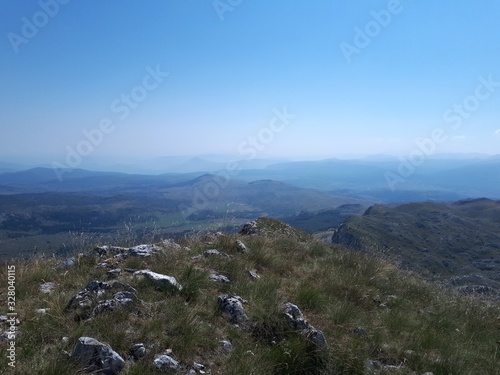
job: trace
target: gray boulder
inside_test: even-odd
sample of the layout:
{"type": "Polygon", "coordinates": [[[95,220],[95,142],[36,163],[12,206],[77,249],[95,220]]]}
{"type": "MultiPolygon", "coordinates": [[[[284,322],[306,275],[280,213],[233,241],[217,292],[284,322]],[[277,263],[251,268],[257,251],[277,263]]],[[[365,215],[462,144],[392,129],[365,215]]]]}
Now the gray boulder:
{"type": "Polygon", "coordinates": [[[75,311],[75,320],[83,320],[91,317],[107,309],[113,309],[120,305],[125,305],[129,303],[127,298],[134,294],[134,301],[136,290],[129,285],[118,281],[106,282],[96,281],[92,281],[81,291],[71,298],[66,307],[66,311],[75,311]],[[111,300],[104,301],[101,299],[106,292],[118,291],[122,293],[128,292],[130,294],[124,294],[116,293],[111,300]]]}
{"type": "Polygon", "coordinates": [[[257,233],[257,222],[255,221],[250,221],[242,226],[239,231],[239,234],[244,235],[252,235],[257,233]]]}
{"type": "Polygon", "coordinates": [[[72,355],[76,359],[85,366],[85,371],[107,375],[114,375],[122,371],[125,366],[125,362],[123,358],[110,347],[90,337],[80,337],[72,355]]]}
{"type": "Polygon", "coordinates": [[[167,370],[169,369],[174,370],[178,370],[180,369],[180,365],[178,361],[167,355],[157,355],[154,360],[154,364],[158,369],[163,370],[167,370]]]}
{"type": "Polygon", "coordinates": [[[236,247],[238,251],[244,253],[248,252],[248,248],[246,246],[242,241],[238,240],[236,242],[236,247]]]}
{"type": "Polygon", "coordinates": [[[308,323],[303,314],[297,305],[287,302],[284,306],[284,314],[287,321],[290,327],[304,335],[309,340],[319,347],[326,347],[327,345],[326,339],[322,331],[318,330],[308,323]]]}
{"type": "Polygon", "coordinates": [[[248,318],[242,304],[247,302],[240,297],[228,294],[218,296],[218,304],[220,309],[224,314],[228,316],[230,322],[236,324],[240,323],[244,323],[248,318]]]}
{"type": "Polygon", "coordinates": [[[211,281],[225,283],[230,283],[230,279],[225,276],[217,273],[218,272],[212,271],[209,277],[211,281]]]}

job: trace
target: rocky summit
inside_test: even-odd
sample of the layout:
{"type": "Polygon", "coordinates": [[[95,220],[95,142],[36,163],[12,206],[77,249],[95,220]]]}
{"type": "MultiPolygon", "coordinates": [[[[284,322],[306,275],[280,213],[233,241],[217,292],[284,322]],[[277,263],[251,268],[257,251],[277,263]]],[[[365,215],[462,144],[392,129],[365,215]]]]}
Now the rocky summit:
{"type": "MultiPolygon", "coordinates": [[[[111,246],[104,244],[97,247],[81,248],[79,254],[63,259],[39,257],[14,262],[18,279],[15,321],[5,314],[0,317],[0,333],[1,367],[8,368],[7,349],[14,345],[16,350],[16,368],[12,369],[12,374],[226,374],[230,375],[257,374],[270,375],[307,374],[496,374],[500,364],[498,357],[498,302],[476,298],[476,293],[461,293],[452,288],[431,283],[382,259],[316,240],[305,233],[277,220],[267,218],[254,221],[242,227],[238,234],[211,233],[187,237],[178,243],[170,238],[154,244],[111,246]]],[[[0,276],[7,279],[7,268],[3,267],[0,276]]],[[[4,287],[0,296],[8,295],[4,287]]]]}

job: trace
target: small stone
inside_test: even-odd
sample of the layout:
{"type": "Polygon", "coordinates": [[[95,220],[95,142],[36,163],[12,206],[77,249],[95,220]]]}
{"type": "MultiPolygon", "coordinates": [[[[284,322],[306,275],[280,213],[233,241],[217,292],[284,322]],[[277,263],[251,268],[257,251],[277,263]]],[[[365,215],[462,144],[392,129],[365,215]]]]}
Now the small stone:
{"type": "Polygon", "coordinates": [[[367,333],[364,327],[360,326],[358,327],[354,330],[355,335],[356,334],[361,335],[367,335],[367,333]]]}
{"type": "Polygon", "coordinates": [[[260,275],[258,275],[255,271],[251,270],[249,270],[247,271],[250,277],[255,280],[260,279],[260,275]]]}
{"type": "Polygon", "coordinates": [[[220,342],[224,350],[229,351],[231,351],[233,348],[233,346],[231,342],[227,340],[222,340],[218,342],[220,342]]]}
{"type": "Polygon", "coordinates": [[[225,283],[230,283],[230,280],[226,276],[219,274],[214,271],[212,271],[209,277],[211,281],[225,283]]]}
{"type": "Polygon", "coordinates": [[[37,313],[43,315],[47,313],[50,309],[48,308],[39,308],[41,309],[37,309],[36,312],[37,313]]]}
{"type": "Polygon", "coordinates": [[[228,315],[230,323],[241,323],[245,322],[248,318],[246,314],[242,304],[247,302],[240,297],[229,294],[224,295],[220,295],[218,298],[218,303],[219,307],[224,314],[228,315]]]}
{"type": "Polygon", "coordinates": [[[157,355],[154,360],[154,364],[157,368],[161,370],[166,369],[179,370],[180,368],[179,362],[167,355],[157,355]]]}
{"type": "Polygon", "coordinates": [[[110,280],[116,278],[122,274],[122,270],[119,268],[115,269],[114,269],[107,272],[106,274],[110,280]]]}
{"type": "Polygon", "coordinates": [[[153,272],[149,270],[139,270],[141,271],[135,271],[134,276],[143,276],[149,279],[159,286],[169,286],[178,289],[180,292],[182,289],[182,287],[177,281],[174,277],[160,274],[158,273],[153,272]]]}
{"type": "Polygon", "coordinates": [[[242,241],[238,240],[236,242],[236,246],[238,251],[244,253],[246,253],[248,250],[246,246],[242,241]]]}
{"type": "Polygon", "coordinates": [[[137,360],[144,357],[146,354],[146,349],[144,344],[142,343],[138,343],[140,344],[136,344],[132,345],[131,351],[134,358],[135,359],[137,360]]]}
{"type": "Polygon", "coordinates": [[[59,265],[55,268],[58,269],[68,269],[73,267],[76,265],[76,261],[75,257],[71,257],[69,258],[58,264],[59,265]]]}
{"type": "Polygon", "coordinates": [[[40,285],[39,289],[41,293],[50,294],[54,291],[56,287],[56,283],[52,282],[47,282],[40,285]]]}

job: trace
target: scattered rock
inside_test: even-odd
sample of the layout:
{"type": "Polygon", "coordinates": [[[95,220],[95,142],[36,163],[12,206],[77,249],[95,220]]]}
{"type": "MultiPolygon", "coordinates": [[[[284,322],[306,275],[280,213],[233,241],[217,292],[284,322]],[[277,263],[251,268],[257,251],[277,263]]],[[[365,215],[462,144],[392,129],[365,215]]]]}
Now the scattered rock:
{"type": "Polygon", "coordinates": [[[230,283],[230,279],[225,276],[217,273],[218,272],[212,271],[209,277],[211,281],[225,283],[230,283]]]}
{"type": "Polygon", "coordinates": [[[132,345],[131,352],[131,353],[134,358],[134,359],[138,360],[142,358],[146,355],[146,348],[144,344],[143,343],[140,343],[132,345]]]}
{"type": "Polygon", "coordinates": [[[116,269],[111,270],[106,273],[107,277],[110,279],[118,278],[122,273],[123,272],[122,269],[118,268],[116,269]]]}
{"type": "Polygon", "coordinates": [[[135,246],[129,248],[114,246],[105,245],[96,247],[94,250],[100,256],[121,255],[119,256],[125,257],[129,256],[148,257],[157,253],[160,249],[156,245],[150,244],[143,244],[135,246]]]}
{"type": "Polygon", "coordinates": [[[255,280],[260,279],[260,275],[258,275],[255,271],[251,270],[249,270],[247,271],[250,277],[255,280]]]}
{"type": "Polygon", "coordinates": [[[162,242],[163,246],[166,248],[171,249],[177,251],[182,249],[182,247],[174,241],[171,239],[164,239],[162,242]]]}
{"type": "Polygon", "coordinates": [[[236,242],[236,247],[239,252],[245,253],[249,250],[248,249],[244,243],[242,241],[238,240],[236,242]]]}
{"type": "Polygon", "coordinates": [[[248,318],[243,307],[243,303],[247,303],[241,297],[228,294],[218,296],[218,303],[219,307],[223,313],[229,317],[229,321],[236,324],[240,323],[244,323],[248,318]]]}
{"type": "Polygon", "coordinates": [[[154,364],[158,369],[162,370],[166,369],[179,370],[180,368],[179,362],[167,355],[157,355],[154,360],[154,364]]]}
{"type": "Polygon", "coordinates": [[[161,274],[153,272],[149,270],[139,270],[134,273],[134,276],[142,276],[147,278],[157,285],[160,286],[166,286],[175,288],[180,291],[182,287],[177,281],[174,277],[161,274]]]}
{"type": "Polygon", "coordinates": [[[52,282],[47,282],[40,285],[39,289],[41,293],[50,294],[54,291],[56,287],[56,283],[52,282]]]}
{"type": "Polygon", "coordinates": [[[355,334],[361,335],[366,337],[367,333],[364,327],[360,326],[356,328],[353,332],[355,334]]]}
{"type": "Polygon", "coordinates": [[[312,325],[308,323],[298,306],[288,302],[284,306],[284,311],[285,317],[290,327],[304,335],[311,341],[319,347],[326,347],[327,345],[326,339],[322,331],[315,329],[312,325]]]}
{"type": "Polygon", "coordinates": [[[96,372],[106,375],[114,375],[119,373],[125,366],[125,362],[121,356],[110,347],[90,337],[80,337],[73,353],[72,356],[86,366],[85,371],[90,372],[96,372]]]}
{"type": "Polygon", "coordinates": [[[83,320],[95,316],[96,311],[98,313],[112,307],[112,306],[116,307],[120,305],[129,303],[128,298],[136,293],[135,289],[129,285],[118,281],[106,282],[96,281],[92,281],[80,292],[70,299],[66,307],[67,312],[71,310],[75,311],[75,320],[83,320]],[[117,290],[123,293],[130,292],[130,294],[124,294],[116,293],[113,297],[113,301],[99,301],[99,297],[103,296],[108,291],[112,291],[117,290]]]}
{"type": "Polygon", "coordinates": [[[49,310],[50,312],[50,308],[39,308],[41,309],[37,309],[36,312],[37,313],[43,315],[47,313],[49,310]]]}
{"type": "Polygon", "coordinates": [[[220,251],[216,249],[208,249],[207,251],[206,249],[203,253],[196,256],[192,257],[192,259],[199,259],[203,257],[216,256],[220,256],[229,257],[229,255],[220,251]]]}
{"type": "Polygon", "coordinates": [[[91,316],[95,317],[99,314],[105,311],[111,310],[111,311],[123,306],[130,306],[134,304],[136,297],[133,293],[124,291],[114,294],[113,298],[108,300],[100,301],[92,311],[91,316]]]}
{"type": "Polygon", "coordinates": [[[73,267],[76,265],[76,261],[75,257],[70,257],[65,260],[57,265],[56,269],[68,269],[73,267]]]}
{"type": "Polygon", "coordinates": [[[250,221],[242,226],[239,231],[239,234],[242,235],[252,235],[257,233],[257,225],[256,221],[250,221]]]}
{"type": "Polygon", "coordinates": [[[231,342],[227,340],[221,340],[219,341],[222,346],[222,347],[225,351],[229,352],[233,350],[233,346],[231,342]]]}

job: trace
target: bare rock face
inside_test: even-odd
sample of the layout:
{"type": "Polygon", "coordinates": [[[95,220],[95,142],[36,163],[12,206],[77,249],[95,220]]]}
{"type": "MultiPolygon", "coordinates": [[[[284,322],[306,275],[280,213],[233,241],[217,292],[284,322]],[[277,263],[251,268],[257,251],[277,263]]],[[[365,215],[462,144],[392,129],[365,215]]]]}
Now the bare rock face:
{"type": "Polygon", "coordinates": [[[174,277],[161,274],[153,272],[149,270],[139,270],[134,273],[134,276],[143,277],[147,278],[159,286],[165,286],[174,288],[180,291],[184,288],[180,285],[174,277]]]}
{"type": "Polygon", "coordinates": [[[75,358],[85,366],[85,371],[93,373],[98,373],[106,375],[114,375],[122,371],[125,366],[125,362],[123,358],[110,347],[90,337],[80,337],[72,355],[75,358]]]}
{"type": "Polygon", "coordinates": [[[322,331],[315,329],[312,325],[308,323],[298,306],[288,302],[284,306],[284,311],[285,317],[290,327],[304,335],[312,342],[319,347],[326,347],[327,343],[322,331]]]}
{"type": "Polygon", "coordinates": [[[248,318],[242,304],[247,302],[240,297],[228,294],[218,296],[218,302],[220,310],[226,315],[228,316],[230,322],[236,324],[240,323],[244,323],[248,318]]]}

